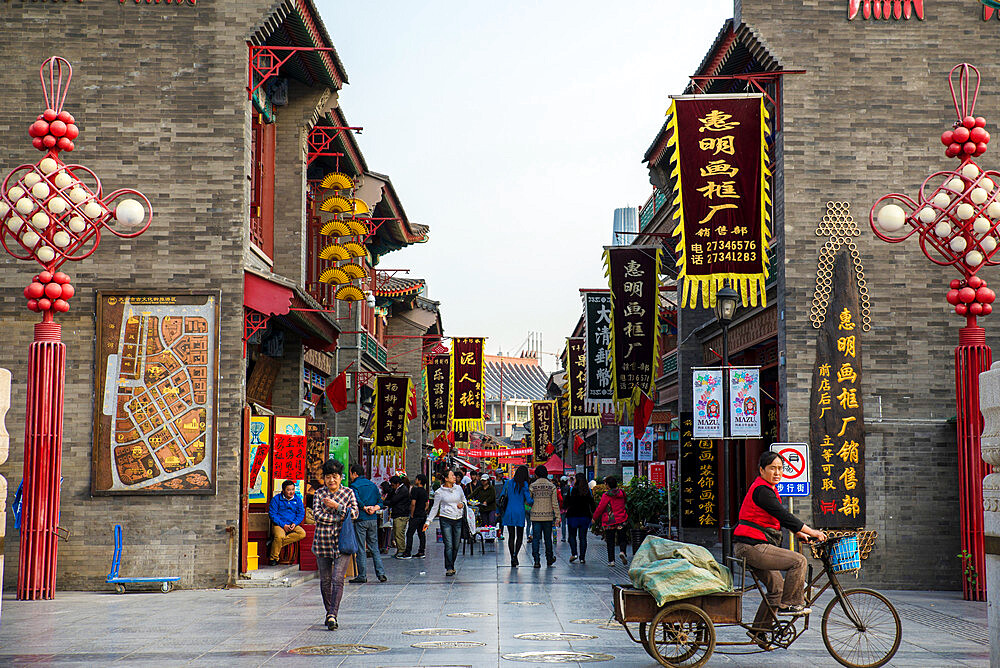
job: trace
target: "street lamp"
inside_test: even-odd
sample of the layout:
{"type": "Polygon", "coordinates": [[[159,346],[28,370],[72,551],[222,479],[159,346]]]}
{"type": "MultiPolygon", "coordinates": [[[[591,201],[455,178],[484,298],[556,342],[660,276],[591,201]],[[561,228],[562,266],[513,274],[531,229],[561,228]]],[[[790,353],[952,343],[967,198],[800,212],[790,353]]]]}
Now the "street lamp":
{"type": "Polygon", "coordinates": [[[727,281],[726,285],[717,292],[714,310],[717,320],[722,328],[723,404],[724,408],[722,412],[723,426],[723,519],[722,536],[723,564],[727,563],[727,559],[732,556],[732,528],[730,524],[730,484],[729,429],[729,393],[728,370],[729,365],[728,328],[735,314],[738,305],[739,297],[738,293],[731,287],[727,281]]]}
{"type": "Polygon", "coordinates": [[[103,230],[126,239],[143,234],[152,220],[152,210],[147,198],[136,190],[123,189],[104,195],[99,178],[86,167],[61,161],[59,151],[71,152],[79,132],[72,114],[62,109],[73,71],[68,61],[54,56],[43,63],[39,71],[47,109],[28,127],[33,146],[46,155],[36,163],[17,166],[4,178],[0,192],[0,244],[13,258],[37,262],[43,269],[24,290],[28,310],[43,313],[43,321],[34,325],[34,340],[29,349],[26,398],[22,514],[17,591],[19,600],[52,599],[55,592],[66,348],[61,339],[61,325],[54,321],[55,313],[68,312],[75,290],[68,275],[56,270],[67,261],[81,261],[95,252],[103,230]]]}

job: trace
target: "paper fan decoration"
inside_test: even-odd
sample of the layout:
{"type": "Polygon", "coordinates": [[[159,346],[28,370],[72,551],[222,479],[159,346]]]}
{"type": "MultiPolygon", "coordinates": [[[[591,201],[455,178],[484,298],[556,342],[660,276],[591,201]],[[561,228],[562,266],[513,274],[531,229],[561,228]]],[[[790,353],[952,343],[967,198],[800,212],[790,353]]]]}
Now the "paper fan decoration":
{"type": "Polygon", "coordinates": [[[343,190],[353,189],[354,185],[354,181],[348,175],[338,172],[333,172],[326,175],[320,183],[320,187],[324,189],[343,190]]]}
{"type": "Polygon", "coordinates": [[[367,271],[361,265],[355,264],[347,264],[340,267],[341,270],[352,280],[362,279],[367,277],[368,275],[367,271]]]}
{"type": "Polygon", "coordinates": [[[360,301],[364,300],[365,296],[361,289],[353,285],[349,285],[338,289],[335,296],[337,300],[346,301],[360,301]]]}
{"type": "Polygon", "coordinates": [[[354,219],[349,219],[344,221],[351,235],[356,236],[364,235],[368,234],[368,228],[366,224],[360,220],[354,219]]]}
{"type": "Polygon", "coordinates": [[[349,283],[351,280],[347,273],[340,268],[335,267],[333,268],[329,268],[322,272],[319,278],[320,282],[339,285],[349,283]]]}
{"type": "Polygon", "coordinates": [[[320,206],[320,211],[331,213],[343,214],[360,215],[368,214],[370,210],[365,202],[356,198],[347,198],[339,195],[335,195],[324,200],[320,206]]]}
{"type": "Polygon", "coordinates": [[[352,236],[351,230],[344,221],[331,221],[322,226],[320,230],[320,234],[330,236],[340,237],[345,236],[352,236]]]}
{"type": "MultiPolygon", "coordinates": [[[[349,259],[356,256],[352,254],[350,250],[344,246],[336,244],[329,244],[320,251],[320,257],[325,260],[331,260],[340,261],[349,259]]],[[[354,244],[352,245],[356,246],[359,244],[354,244]]]]}
{"type": "Polygon", "coordinates": [[[350,257],[355,258],[367,257],[367,251],[361,244],[354,242],[349,242],[342,245],[342,248],[347,251],[350,257]]]}

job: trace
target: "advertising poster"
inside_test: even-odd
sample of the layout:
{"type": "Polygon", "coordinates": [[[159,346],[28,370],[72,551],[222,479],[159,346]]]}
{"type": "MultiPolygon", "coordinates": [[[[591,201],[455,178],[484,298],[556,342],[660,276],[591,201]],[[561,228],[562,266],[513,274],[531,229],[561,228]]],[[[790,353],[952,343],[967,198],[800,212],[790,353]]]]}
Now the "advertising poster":
{"type": "Polygon", "coordinates": [[[329,437],[329,457],[337,460],[346,466],[349,461],[349,438],[344,436],[329,437]]]}
{"type": "Polygon", "coordinates": [[[724,436],[723,430],[722,413],[723,393],[722,389],[723,375],[722,369],[710,368],[695,369],[693,371],[693,392],[694,408],[693,437],[699,439],[720,438],[724,436]]]}
{"type": "Polygon", "coordinates": [[[748,368],[732,367],[730,371],[729,383],[730,411],[730,435],[757,438],[761,436],[759,367],[748,368]]]}
{"type": "MultiPolygon", "coordinates": [[[[635,461],[635,456],[633,448],[635,447],[634,428],[630,426],[619,426],[619,458],[623,461],[635,461]]],[[[639,440],[638,445],[638,461],[645,462],[649,462],[653,461],[653,445],[654,435],[652,427],[648,427],[639,440]]]]}

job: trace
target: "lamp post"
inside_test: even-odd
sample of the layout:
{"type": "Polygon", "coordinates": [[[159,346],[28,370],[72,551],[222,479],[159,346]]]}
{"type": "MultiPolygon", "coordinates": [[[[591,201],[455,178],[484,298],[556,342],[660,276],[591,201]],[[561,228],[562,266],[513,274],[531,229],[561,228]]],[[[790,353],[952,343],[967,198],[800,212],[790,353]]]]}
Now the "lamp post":
{"type": "Polygon", "coordinates": [[[23,164],[7,174],[0,189],[0,244],[15,259],[36,261],[43,269],[24,290],[28,310],[43,314],[43,321],[34,325],[34,340],[29,349],[26,399],[22,514],[17,591],[18,600],[52,599],[55,593],[66,347],[61,340],[61,328],[53,314],[67,312],[75,290],[66,274],[56,270],[67,261],[78,261],[90,256],[99,246],[102,229],[124,238],[136,237],[147,229],[153,216],[148,199],[136,190],[123,189],[104,195],[100,181],[92,171],[79,165],[63,163],[58,152],[71,152],[79,132],[72,115],[63,106],[73,70],[67,60],[54,56],[43,63],[39,71],[47,109],[28,127],[33,146],[46,155],[36,164],[23,164]]]}
{"type": "MultiPolygon", "coordinates": [[[[967,321],[959,333],[959,344],[955,350],[961,548],[970,555],[976,573],[985,574],[983,479],[990,471],[980,456],[980,439],[982,428],[979,400],[979,375],[991,366],[991,351],[985,340],[985,331],[977,325],[977,316],[990,315],[996,295],[976,273],[984,267],[1000,265],[997,254],[1000,240],[1000,172],[982,170],[972,159],[984,153],[990,138],[984,117],[973,117],[980,81],[979,70],[965,62],[954,67],[949,74],[949,83],[958,120],[941,137],[946,156],[960,159],[960,164],[953,170],[935,172],[924,180],[916,200],[905,195],[893,193],[879,198],[870,209],[870,224],[875,235],[886,242],[899,243],[916,234],[921,250],[933,264],[954,267],[963,278],[952,280],[946,298],[958,315],[967,321]]],[[[966,600],[985,600],[985,577],[974,580],[962,577],[966,600]]]]}
{"type": "Polygon", "coordinates": [[[726,285],[716,293],[715,316],[722,328],[723,402],[724,408],[722,412],[723,428],[723,518],[722,536],[723,564],[732,554],[732,528],[730,524],[730,499],[729,416],[729,388],[728,369],[729,365],[728,328],[733,318],[738,305],[739,295],[726,281],[726,285]]]}

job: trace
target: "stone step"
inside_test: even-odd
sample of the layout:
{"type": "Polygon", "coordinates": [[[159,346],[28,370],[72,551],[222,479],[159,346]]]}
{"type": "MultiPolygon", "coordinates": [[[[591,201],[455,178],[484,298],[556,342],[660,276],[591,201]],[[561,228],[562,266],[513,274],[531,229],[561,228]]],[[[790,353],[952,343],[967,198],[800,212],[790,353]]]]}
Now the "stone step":
{"type": "Polygon", "coordinates": [[[244,578],[237,579],[236,586],[239,588],[249,589],[254,588],[289,587],[313,580],[318,577],[318,571],[299,571],[296,566],[294,573],[283,574],[282,576],[269,579],[257,578],[258,579],[244,578]]]}
{"type": "Polygon", "coordinates": [[[254,580],[265,580],[280,579],[291,575],[300,572],[298,564],[291,564],[289,565],[280,565],[264,566],[246,574],[249,579],[254,580]]]}

